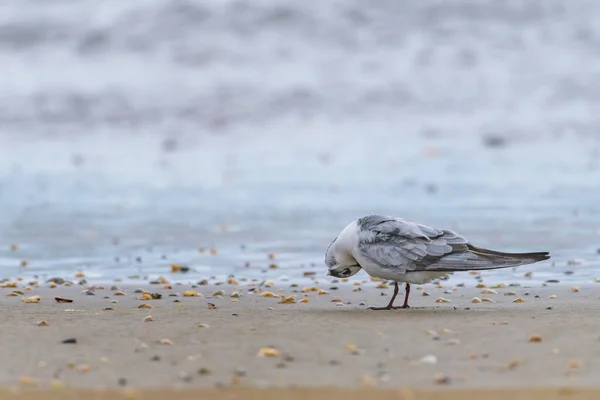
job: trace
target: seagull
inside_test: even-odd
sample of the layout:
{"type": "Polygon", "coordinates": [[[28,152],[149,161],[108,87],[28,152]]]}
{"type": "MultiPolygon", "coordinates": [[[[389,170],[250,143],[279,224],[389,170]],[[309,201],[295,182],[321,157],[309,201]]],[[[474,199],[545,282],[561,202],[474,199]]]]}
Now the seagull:
{"type": "Polygon", "coordinates": [[[401,218],[374,214],[362,217],[352,222],[345,227],[327,248],[325,262],[328,268],[328,275],[338,278],[347,278],[354,275],[363,269],[371,276],[394,282],[394,293],[387,307],[370,307],[371,310],[390,310],[400,308],[409,308],[408,301],[410,290],[410,284],[423,284],[451,275],[455,272],[474,270],[484,270],[513,267],[539,262],[550,258],[549,252],[513,253],[500,252],[474,246],[464,237],[450,230],[434,228],[401,218]],[[404,304],[399,307],[392,306],[399,290],[398,282],[404,282],[406,290],[404,304]]]}

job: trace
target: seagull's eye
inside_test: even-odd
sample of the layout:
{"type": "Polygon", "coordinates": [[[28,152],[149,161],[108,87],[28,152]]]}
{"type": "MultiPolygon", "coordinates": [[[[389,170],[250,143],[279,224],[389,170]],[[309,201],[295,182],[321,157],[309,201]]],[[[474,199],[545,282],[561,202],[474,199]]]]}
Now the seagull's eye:
{"type": "Polygon", "coordinates": [[[346,268],[340,273],[345,276],[345,275],[349,275],[351,272],[352,271],[348,268],[346,268]]]}

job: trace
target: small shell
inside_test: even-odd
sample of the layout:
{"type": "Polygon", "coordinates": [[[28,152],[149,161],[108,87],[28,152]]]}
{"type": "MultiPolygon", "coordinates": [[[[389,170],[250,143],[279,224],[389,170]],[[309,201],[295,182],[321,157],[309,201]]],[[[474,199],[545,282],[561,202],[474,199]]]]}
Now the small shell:
{"type": "Polygon", "coordinates": [[[232,277],[230,277],[227,279],[227,283],[231,285],[239,285],[238,281],[237,281],[232,277]]]}
{"type": "Polygon", "coordinates": [[[312,286],[314,287],[303,287],[305,288],[301,289],[301,292],[305,293],[308,292],[318,292],[320,288],[312,286]]]}
{"type": "Polygon", "coordinates": [[[113,293],[115,296],[126,296],[126,293],[122,291],[117,291],[113,293]]]}
{"type": "Polygon", "coordinates": [[[325,290],[318,290],[318,295],[322,295],[329,294],[329,292],[325,290]]]}
{"type": "Polygon", "coordinates": [[[551,295],[550,294],[549,299],[555,299],[558,297],[555,295],[551,295]]]}
{"type": "Polygon", "coordinates": [[[202,295],[194,290],[187,290],[182,293],[182,296],[187,297],[199,297],[202,295]]]}
{"type": "Polygon", "coordinates": [[[309,301],[308,298],[304,298],[300,300],[299,299],[298,303],[307,303],[309,301]]]}
{"type": "Polygon", "coordinates": [[[278,296],[272,292],[268,291],[264,292],[263,291],[260,295],[260,297],[280,297],[278,296]]]}
{"type": "Polygon", "coordinates": [[[569,289],[573,292],[578,292],[580,291],[580,287],[578,286],[573,286],[569,289]]]}
{"type": "Polygon", "coordinates": [[[238,298],[240,297],[240,293],[237,291],[235,291],[231,293],[230,296],[230,297],[234,298],[238,298]]]}
{"type": "Polygon", "coordinates": [[[486,288],[481,291],[482,294],[498,294],[498,292],[496,290],[492,289],[488,289],[486,288]]]}
{"type": "Polygon", "coordinates": [[[436,297],[435,303],[448,303],[451,301],[447,299],[442,297],[438,297],[437,299],[436,297]]]}
{"type": "Polygon", "coordinates": [[[525,301],[525,299],[521,297],[519,297],[512,301],[514,303],[524,303],[525,301]]]}
{"type": "Polygon", "coordinates": [[[151,316],[147,316],[142,320],[145,322],[151,322],[153,321],[153,317],[151,316]]]}
{"type": "Polygon", "coordinates": [[[32,378],[27,376],[23,376],[19,378],[19,381],[21,385],[31,387],[35,387],[37,386],[37,382],[32,378]]]}
{"type": "Polygon", "coordinates": [[[223,296],[225,294],[224,291],[220,290],[216,291],[211,295],[214,297],[219,296],[223,296]]]}
{"type": "Polygon", "coordinates": [[[338,303],[340,303],[344,301],[340,298],[335,298],[331,300],[331,302],[338,303]]]}
{"type": "Polygon", "coordinates": [[[480,303],[483,301],[480,298],[476,297],[475,297],[470,301],[473,303],[480,303]]]}
{"type": "Polygon", "coordinates": [[[279,356],[279,352],[277,349],[270,347],[266,347],[260,349],[257,356],[262,357],[275,357],[279,356]]]}
{"type": "Polygon", "coordinates": [[[143,292],[138,299],[141,300],[152,300],[152,295],[150,293],[146,292],[143,292]]]}
{"type": "Polygon", "coordinates": [[[504,296],[514,296],[517,294],[514,292],[511,291],[504,293],[504,296]]]}
{"type": "Polygon", "coordinates": [[[155,308],[151,305],[146,303],[143,303],[139,305],[138,308],[151,309],[155,308]]]}
{"type": "Polygon", "coordinates": [[[482,283],[480,283],[476,285],[476,288],[486,288],[486,285],[482,283]]]}
{"type": "Polygon", "coordinates": [[[38,322],[37,321],[36,326],[49,326],[49,323],[45,320],[43,320],[38,322]]]}
{"type": "Polygon", "coordinates": [[[26,297],[22,298],[22,302],[29,303],[39,303],[41,299],[40,296],[34,296],[30,297],[26,297]]]}
{"type": "Polygon", "coordinates": [[[481,301],[484,302],[488,302],[495,303],[495,301],[491,299],[487,298],[482,298],[481,301]]]}
{"type": "Polygon", "coordinates": [[[383,282],[379,284],[375,287],[378,289],[388,289],[389,287],[389,285],[387,283],[383,282]]]}
{"type": "Polygon", "coordinates": [[[170,339],[166,338],[159,340],[159,342],[160,344],[165,345],[173,345],[173,343],[170,339]]]}
{"type": "Polygon", "coordinates": [[[201,323],[200,323],[196,326],[199,328],[205,328],[209,327],[209,325],[201,323]]]}
{"type": "Polygon", "coordinates": [[[422,296],[430,296],[430,294],[424,291],[422,292],[422,296]]]}
{"type": "Polygon", "coordinates": [[[536,342],[534,343],[542,342],[542,336],[538,334],[532,334],[529,339],[529,342],[536,342]]]}

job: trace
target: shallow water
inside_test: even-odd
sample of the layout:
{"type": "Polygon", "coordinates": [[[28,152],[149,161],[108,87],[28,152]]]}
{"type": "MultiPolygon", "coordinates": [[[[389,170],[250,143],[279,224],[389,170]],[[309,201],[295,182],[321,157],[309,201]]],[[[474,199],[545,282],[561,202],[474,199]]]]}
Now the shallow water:
{"type": "MultiPolygon", "coordinates": [[[[190,265],[194,271],[180,277],[191,280],[231,274],[296,280],[308,269],[324,275],[323,256],[328,244],[346,224],[365,213],[392,214],[460,232],[480,246],[509,251],[551,251],[552,262],[487,273],[500,281],[517,282],[530,270],[538,281],[589,282],[600,275],[600,84],[600,36],[592,28],[600,23],[600,3],[592,1],[531,1],[466,1],[379,2],[366,8],[362,2],[203,1],[93,2],[48,2],[5,0],[0,17],[0,263],[5,275],[71,275],[78,269],[99,280],[166,274],[172,262],[190,265]],[[274,252],[279,269],[266,271],[269,252],[274,252]],[[217,255],[197,252],[199,247],[218,249],[217,255]],[[19,268],[22,258],[30,261],[26,268],[19,268]]],[[[468,274],[460,274],[452,280],[470,281],[468,274]]]]}

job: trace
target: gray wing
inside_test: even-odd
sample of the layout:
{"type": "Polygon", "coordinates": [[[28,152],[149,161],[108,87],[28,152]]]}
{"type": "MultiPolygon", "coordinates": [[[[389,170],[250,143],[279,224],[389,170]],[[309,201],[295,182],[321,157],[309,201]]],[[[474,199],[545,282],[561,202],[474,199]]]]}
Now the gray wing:
{"type": "Polygon", "coordinates": [[[402,219],[375,215],[359,219],[358,224],[359,243],[358,248],[361,254],[367,259],[383,268],[391,268],[405,272],[410,271],[458,271],[497,268],[522,265],[524,260],[515,259],[504,253],[485,253],[486,249],[480,249],[470,245],[467,239],[450,230],[437,229],[402,219]]]}

